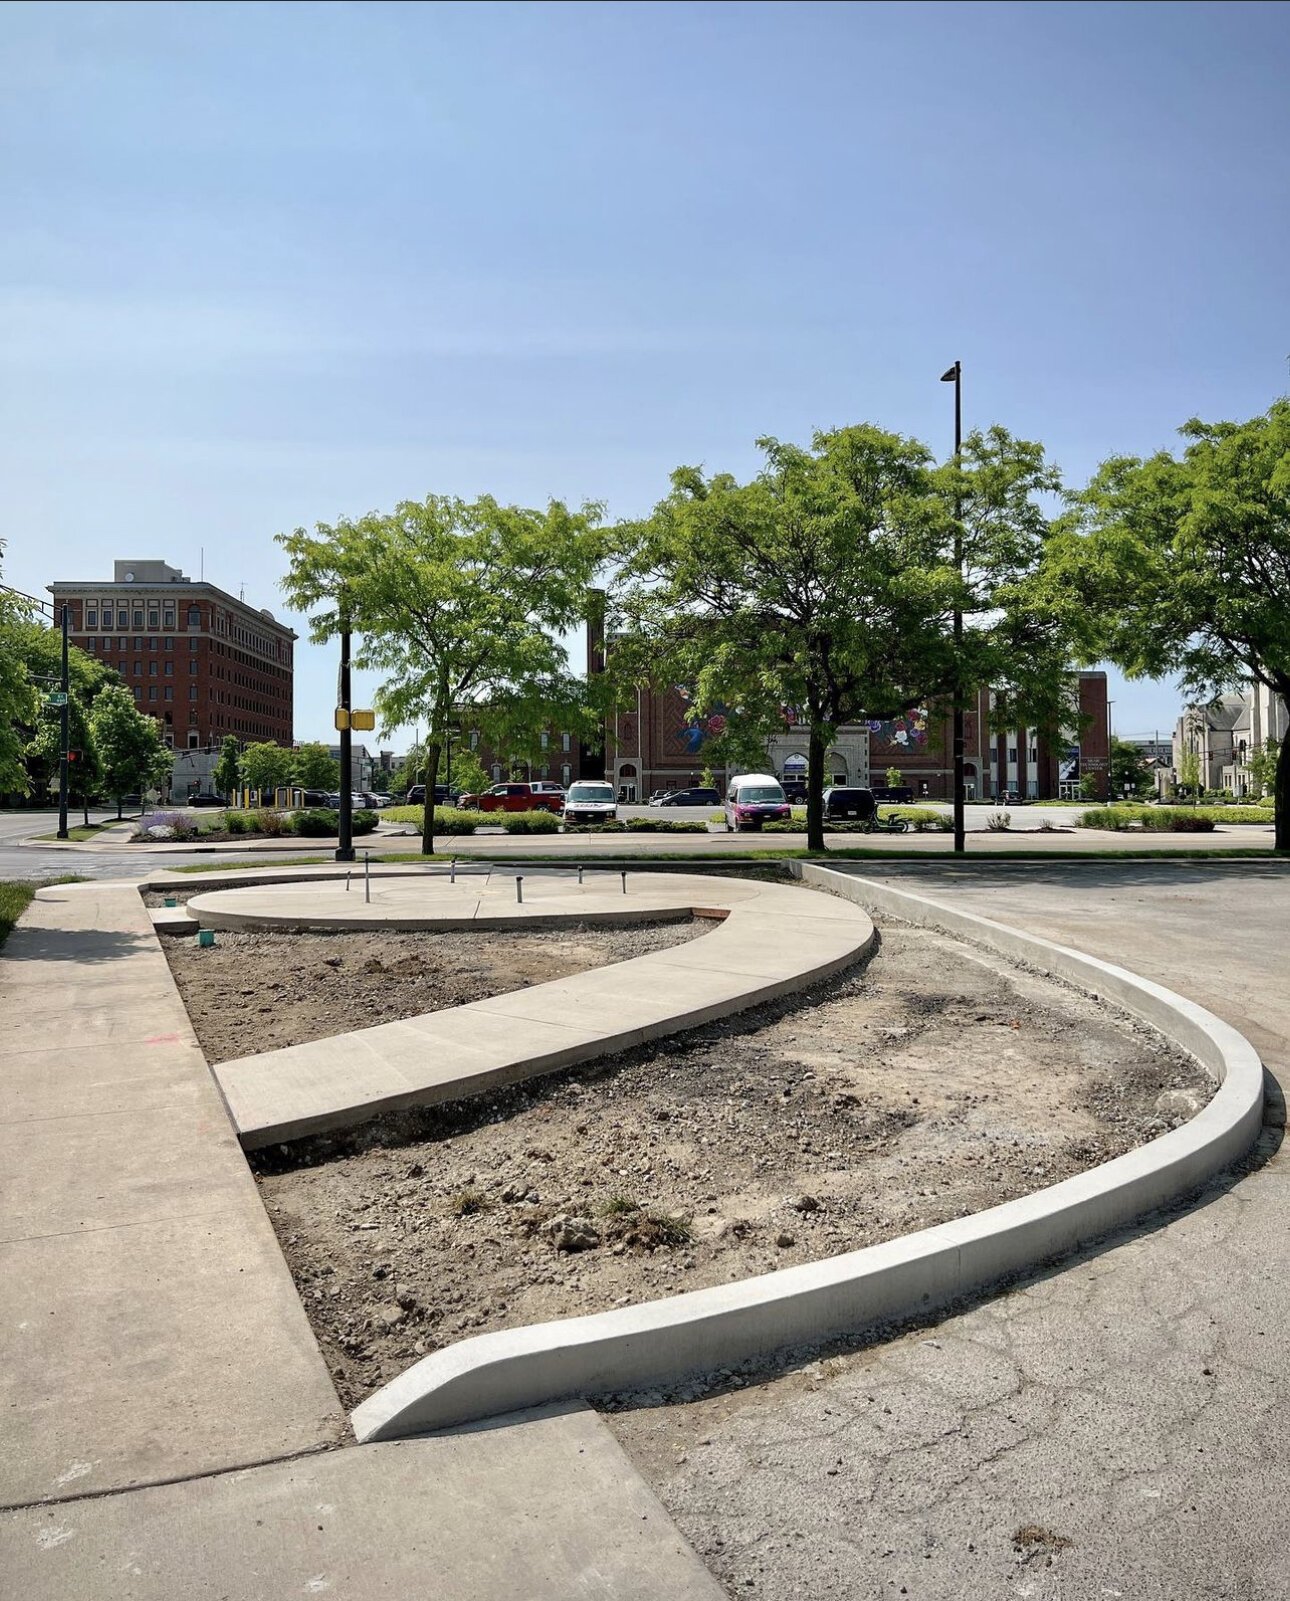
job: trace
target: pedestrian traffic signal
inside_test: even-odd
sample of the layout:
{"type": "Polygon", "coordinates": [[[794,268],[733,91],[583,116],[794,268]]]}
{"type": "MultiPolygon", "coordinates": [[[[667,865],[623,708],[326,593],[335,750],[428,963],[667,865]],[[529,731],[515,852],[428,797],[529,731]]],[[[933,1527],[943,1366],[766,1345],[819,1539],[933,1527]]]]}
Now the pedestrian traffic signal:
{"type": "Polygon", "coordinates": [[[82,752],[78,749],[69,749],[67,753],[67,759],[69,764],[81,762],[82,757],[82,752]]]}

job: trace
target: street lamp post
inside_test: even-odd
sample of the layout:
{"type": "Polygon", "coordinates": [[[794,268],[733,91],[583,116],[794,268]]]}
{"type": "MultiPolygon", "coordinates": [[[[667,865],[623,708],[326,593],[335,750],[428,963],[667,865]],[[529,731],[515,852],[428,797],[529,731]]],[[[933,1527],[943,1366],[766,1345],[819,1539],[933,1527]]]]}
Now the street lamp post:
{"type": "MultiPolygon", "coordinates": [[[[953,813],[954,853],[965,853],[965,712],[962,670],[963,616],[961,605],[957,602],[953,613],[954,667],[953,719],[953,813]]],[[[954,456],[957,467],[961,453],[962,439],[962,382],[961,361],[956,360],[952,367],[942,375],[941,381],[954,383],[954,456]]],[[[961,503],[956,496],[955,512],[954,563],[957,575],[962,578],[963,554],[961,503]]]]}
{"type": "Polygon", "coordinates": [[[351,635],[348,612],[342,599],[338,709],[339,713],[340,790],[339,801],[338,844],[334,859],[339,862],[353,862],[356,858],[352,840],[352,734],[351,725],[351,635]]]}
{"type": "Polygon", "coordinates": [[[69,615],[68,606],[65,600],[61,608],[60,745],[59,774],[59,820],[57,832],[57,839],[64,840],[69,838],[68,826],[69,704],[69,615]]]}

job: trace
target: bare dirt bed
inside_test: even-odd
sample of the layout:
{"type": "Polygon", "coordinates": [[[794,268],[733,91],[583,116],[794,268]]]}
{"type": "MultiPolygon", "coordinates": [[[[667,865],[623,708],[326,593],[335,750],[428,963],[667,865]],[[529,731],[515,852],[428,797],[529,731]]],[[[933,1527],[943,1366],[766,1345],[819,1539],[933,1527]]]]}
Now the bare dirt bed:
{"type": "Polygon", "coordinates": [[[1110,1159],[1190,1116],[1212,1091],[1199,1066],[1155,1034],[1082,995],[929,931],[888,924],[872,962],[813,990],[657,1045],[451,1107],[414,1113],[341,1136],[257,1154],[263,1197],[343,1400],[351,1406],[428,1351],[478,1332],[609,1308],[850,1250],[993,1205],[1110,1159]]]}
{"type": "Polygon", "coordinates": [[[199,949],[192,938],[163,939],[162,946],[206,1058],[212,1064],[468,1003],[682,944],[714,926],[707,921],[686,919],[680,922],[616,929],[577,926],[535,932],[388,932],[320,933],[220,932],[214,948],[199,949]]]}

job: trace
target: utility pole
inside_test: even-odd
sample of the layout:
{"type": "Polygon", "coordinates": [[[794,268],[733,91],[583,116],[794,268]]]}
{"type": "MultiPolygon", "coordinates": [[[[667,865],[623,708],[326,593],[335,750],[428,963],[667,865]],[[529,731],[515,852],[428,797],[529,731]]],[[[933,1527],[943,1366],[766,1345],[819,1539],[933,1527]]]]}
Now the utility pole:
{"type": "Polygon", "coordinates": [[[334,859],[339,862],[351,862],[356,859],[352,839],[352,748],[351,711],[351,636],[347,606],[342,598],[340,642],[341,652],[339,675],[339,736],[340,754],[339,837],[334,859]]]}
{"type": "Polygon", "coordinates": [[[61,678],[59,789],[59,817],[57,839],[68,840],[68,758],[69,736],[69,618],[67,601],[63,602],[61,620],[61,678]]]}
{"type": "MultiPolygon", "coordinates": [[[[953,726],[953,849],[955,853],[965,853],[965,690],[962,679],[963,612],[960,605],[956,605],[953,615],[954,665],[953,726]]],[[[942,375],[941,381],[954,383],[954,454],[956,466],[959,462],[962,443],[962,414],[961,407],[962,385],[961,361],[956,360],[952,367],[942,375]]],[[[961,502],[956,495],[955,511],[954,562],[956,573],[962,579],[963,561],[962,512],[961,502]]]]}

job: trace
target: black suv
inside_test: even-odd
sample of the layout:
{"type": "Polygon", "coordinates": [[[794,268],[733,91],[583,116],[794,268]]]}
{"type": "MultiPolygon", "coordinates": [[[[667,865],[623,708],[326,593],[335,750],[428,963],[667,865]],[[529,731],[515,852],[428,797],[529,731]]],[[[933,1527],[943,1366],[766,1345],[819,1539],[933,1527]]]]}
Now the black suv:
{"type": "Polygon", "coordinates": [[[705,806],[714,807],[720,805],[720,798],[715,788],[694,788],[678,791],[667,795],[657,803],[661,806],[685,806],[694,807],[705,806]]]}
{"type": "Polygon", "coordinates": [[[877,804],[873,791],[867,788],[851,787],[828,787],[823,792],[823,815],[826,820],[849,819],[868,821],[876,816],[877,804]]]}

